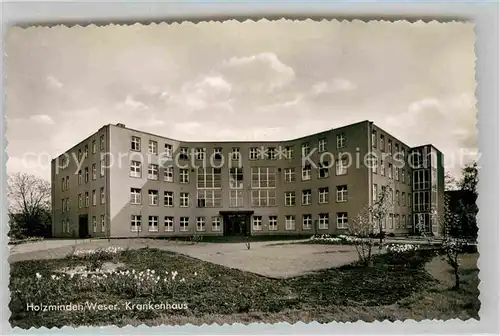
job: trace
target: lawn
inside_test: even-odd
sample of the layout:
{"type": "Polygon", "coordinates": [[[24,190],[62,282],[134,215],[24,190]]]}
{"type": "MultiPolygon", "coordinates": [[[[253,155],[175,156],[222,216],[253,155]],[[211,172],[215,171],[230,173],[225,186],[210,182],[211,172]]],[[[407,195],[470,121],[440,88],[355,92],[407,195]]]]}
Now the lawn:
{"type": "MultiPolygon", "coordinates": [[[[477,294],[473,289],[454,294],[445,288],[437,288],[437,282],[425,267],[427,262],[435,258],[435,251],[428,250],[401,254],[387,254],[376,258],[374,267],[367,269],[354,264],[334,269],[319,271],[309,275],[286,279],[272,279],[250,273],[228,268],[166,251],[145,248],[138,250],[122,251],[115,254],[98,257],[67,257],[63,259],[51,260],[19,261],[11,265],[11,324],[22,328],[39,327],[53,327],[89,325],[165,324],[243,322],[261,321],[266,322],[313,320],[321,322],[387,319],[394,320],[438,315],[445,318],[464,317],[477,317],[477,294]],[[77,275],[71,276],[55,272],[65,267],[85,266],[91,269],[99,268],[104,259],[126,265],[114,273],[90,276],[77,275]],[[414,300],[417,296],[434,297],[440,302],[453,297],[462,299],[448,310],[432,312],[434,306],[427,306],[423,311],[421,300],[414,300]],[[85,306],[86,310],[27,311],[27,304],[65,305],[71,304],[85,306]],[[153,309],[147,303],[156,304],[165,303],[183,306],[188,309],[166,309],[160,305],[153,309]],[[86,303],[109,305],[116,310],[94,309],[86,303]]],[[[468,271],[470,283],[475,283],[469,275],[477,270],[468,271]]]]}

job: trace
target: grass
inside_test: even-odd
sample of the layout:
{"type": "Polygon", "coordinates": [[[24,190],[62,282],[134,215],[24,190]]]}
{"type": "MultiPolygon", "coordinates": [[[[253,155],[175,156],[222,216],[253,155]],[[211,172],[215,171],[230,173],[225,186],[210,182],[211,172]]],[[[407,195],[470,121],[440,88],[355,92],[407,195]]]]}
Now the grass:
{"type": "MultiPolygon", "coordinates": [[[[250,273],[224,267],[166,251],[145,248],[140,250],[119,252],[114,260],[138,272],[153,269],[158,272],[177,270],[186,281],[182,283],[174,283],[169,289],[154,293],[137,294],[106,287],[88,286],[77,291],[71,281],[57,283],[47,280],[38,288],[34,279],[37,272],[45,279],[53,272],[64,267],[87,266],[92,261],[72,258],[15,262],[11,266],[11,324],[22,328],[91,325],[137,325],[143,323],[150,325],[167,324],[226,322],[280,321],[315,320],[319,322],[396,319],[412,318],[413,311],[421,308],[420,315],[429,314],[429,310],[434,310],[434,306],[422,306],[421,301],[413,298],[419,295],[430,296],[441,302],[453,295],[460,295],[443,289],[432,291],[436,283],[423,266],[436,255],[430,250],[405,254],[398,257],[383,255],[377,257],[373,268],[367,269],[355,264],[288,279],[272,279],[250,273]],[[40,312],[26,311],[26,303],[41,297],[45,302],[32,303],[59,304],[94,302],[124,307],[127,303],[187,303],[188,310],[134,310],[120,309],[116,311],[54,311],[40,312]]],[[[446,311],[444,304],[434,304],[450,317],[456,317],[456,311],[474,318],[478,306],[472,301],[465,303],[457,303],[446,311]],[[460,304],[469,306],[462,309],[460,304]]]]}

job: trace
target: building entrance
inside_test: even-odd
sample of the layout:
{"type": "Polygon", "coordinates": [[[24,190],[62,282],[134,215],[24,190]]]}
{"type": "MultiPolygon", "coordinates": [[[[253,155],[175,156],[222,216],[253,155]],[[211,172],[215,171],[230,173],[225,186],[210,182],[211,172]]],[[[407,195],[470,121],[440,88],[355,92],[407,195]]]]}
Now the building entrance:
{"type": "Polygon", "coordinates": [[[251,234],[250,225],[250,217],[253,211],[221,211],[220,213],[222,216],[223,222],[224,236],[248,236],[251,234]]]}

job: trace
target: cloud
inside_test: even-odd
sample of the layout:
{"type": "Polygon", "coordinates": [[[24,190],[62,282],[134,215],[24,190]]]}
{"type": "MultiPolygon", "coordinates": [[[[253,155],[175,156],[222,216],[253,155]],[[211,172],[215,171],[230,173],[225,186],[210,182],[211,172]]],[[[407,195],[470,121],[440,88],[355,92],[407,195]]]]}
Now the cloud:
{"type": "Polygon", "coordinates": [[[334,93],[344,91],[350,91],[354,90],[358,87],[349,80],[341,78],[336,78],[329,81],[324,81],[314,84],[311,90],[311,94],[314,96],[326,93],[334,93]]]}
{"type": "Polygon", "coordinates": [[[254,55],[243,57],[233,57],[223,62],[221,68],[224,73],[231,77],[238,79],[238,83],[245,89],[258,92],[266,91],[271,92],[282,89],[290,84],[294,81],[296,76],[293,68],[281,62],[276,54],[271,52],[265,52],[254,55]]]}
{"type": "Polygon", "coordinates": [[[40,115],[34,115],[29,117],[30,120],[37,123],[48,125],[54,125],[55,123],[51,116],[43,114],[38,114],[40,115]]]}
{"type": "Polygon", "coordinates": [[[61,82],[56,78],[52,76],[47,76],[46,80],[49,87],[55,89],[60,89],[64,86],[62,82],[61,82]]]}

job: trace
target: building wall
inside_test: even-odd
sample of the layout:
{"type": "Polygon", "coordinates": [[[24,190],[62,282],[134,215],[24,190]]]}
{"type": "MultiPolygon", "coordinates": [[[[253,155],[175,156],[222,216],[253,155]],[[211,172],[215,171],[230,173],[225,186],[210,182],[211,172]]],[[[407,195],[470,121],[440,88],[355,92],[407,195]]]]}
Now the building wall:
{"type": "Polygon", "coordinates": [[[106,211],[106,204],[101,204],[100,199],[100,188],[105,186],[105,180],[100,174],[100,156],[101,152],[105,152],[106,148],[101,151],[100,146],[100,137],[106,135],[106,126],[75,146],[52,161],[52,193],[53,197],[52,201],[53,213],[53,235],[57,237],[77,237],[79,234],[79,217],[83,215],[88,216],[88,232],[94,236],[105,236],[101,229],[101,215],[105,215],[106,211]],[[85,145],[88,149],[88,156],[85,158],[79,158],[79,151],[85,154],[85,145]],[[97,228],[96,232],[94,232],[92,221],[93,216],[96,216],[97,228]],[[69,209],[63,209],[63,199],[69,200],[69,209]],[[82,184],[79,183],[78,167],[81,167],[82,173],[82,184]],[[96,204],[93,206],[92,197],[92,191],[96,190],[96,204]],[[89,174],[88,182],[85,182],[85,168],[88,168],[89,174]],[[69,183],[68,188],[65,186],[63,191],[63,179],[68,179],[69,183]],[[96,167],[96,176],[93,180],[92,169],[94,163],[96,167]],[[88,206],[85,205],[85,191],[89,196],[89,202],[88,206]],[[79,207],[78,195],[82,195],[82,207],[79,207]],[[95,140],[96,144],[96,153],[92,152],[92,145],[95,140]],[[64,162],[64,158],[67,158],[67,163],[64,162]]]}
{"type": "MultiPolygon", "coordinates": [[[[59,170],[56,165],[58,158],[52,162],[53,224],[54,236],[63,237],[78,236],[78,218],[82,215],[88,215],[88,231],[91,236],[99,237],[174,236],[201,234],[206,235],[223,235],[223,222],[219,230],[213,230],[211,223],[212,217],[220,216],[220,211],[254,211],[253,216],[263,216],[262,230],[256,230],[251,224],[251,234],[309,234],[320,233],[341,234],[347,231],[337,227],[337,213],[347,213],[349,221],[373,201],[373,185],[388,185],[399,193],[400,202],[395,201],[391,213],[399,216],[399,226],[394,219],[392,226],[387,221],[385,230],[397,234],[408,234],[413,224],[411,202],[408,204],[408,195],[412,193],[412,171],[410,167],[393,155],[389,155],[388,143],[390,139],[395,154],[395,145],[404,150],[407,158],[412,149],[369,121],[358,123],[293,140],[277,142],[184,142],[127,128],[123,125],[107,125],[65,153],[71,156],[68,167],[59,170]],[[224,161],[221,167],[221,206],[216,208],[197,207],[197,168],[209,164],[209,159],[215,148],[221,148],[224,161]],[[274,167],[276,171],[276,205],[271,207],[252,206],[251,198],[252,167],[274,167]],[[180,183],[179,167],[175,166],[173,182],[164,181],[165,166],[161,160],[166,144],[171,145],[175,157],[181,147],[192,149],[205,148],[207,161],[181,161],[189,171],[189,183],[180,183]],[[229,207],[229,168],[241,166],[243,170],[243,204],[239,207],[229,207]],[[302,166],[301,147],[307,143],[312,153],[309,157],[315,165],[324,160],[329,164],[329,177],[319,178],[318,169],[312,167],[311,180],[302,181],[302,166]],[[250,159],[249,152],[254,147],[273,148],[288,147],[293,148],[293,158],[276,160],[266,159],[250,159]],[[83,160],[82,169],[89,168],[89,182],[78,185],[77,161],[79,149],[84,152],[86,144],[89,149],[89,156],[83,160]],[[384,155],[385,175],[381,175],[379,161],[375,172],[364,164],[371,150],[380,158],[384,155]],[[336,163],[341,153],[348,154],[353,161],[345,175],[336,175],[336,163]],[[130,204],[130,188],[141,189],[142,204],[130,204]],[[130,164],[132,160],[141,162],[141,177],[130,177],[130,164]],[[336,192],[338,186],[347,186],[347,202],[337,202],[336,192]],[[141,215],[141,232],[131,231],[131,219],[133,215],[141,215]],[[158,180],[148,179],[148,163],[158,165],[158,180]],[[174,192],[174,207],[168,207],[163,204],[165,191],[174,192]],[[312,190],[312,205],[302,205],[302,190],[312,190]],[[329,188],[328,203],[319,204],[319,188],[329,188]],[[156,190],[158,194],[158,205],[148,205],[148,190],[156,190]],[[174,217],[174,232],[166,232],[164,225],[165,216],[174,217]],[[189,192],[190,207],[180,207],[180,192],[189,192]],[[319,229],[319,214],[329,214],[328,229],[319,229]],[[149,216],[158,216],[158,231],[149,231],[148,223],[149,216]],[[285,206],[285,192],[295,192],[295,206],[285,206]],[[295,182],[285,182],[285,170],[289,168],[295,168],[295,182]],[[285,228],[285,216],[295,216],[295,230],[289,230],[285,228]],[[84,198],[85,192],[89,192],[89,206],[78,207],[78,194],[84,198]],[[205,231],[196,232],[196,217],[205,217],[205,231]],[[304,229],[302,223],[302,215],[312,215],[312,228],[304,229]],[[233,148],[240,148],[241,162],[228,159],[233,148]],[[130,150],[132,136],[140,138],[141,144],[139,151],[130,150]],[[278,230],[269,230],[269,216],[278,216],[278,230]],[[180,231],[179,217],[189,217],[188,231],[180,231]],[[157,142],[157,154],[148,154],[149,141],[157,142]],[[62,198],[71,200],[69,211],[62,212],[62,198]],[[69,178],[69,190],[62,190],[62,176],[69,178]],[[106,152],[104,175],[100,174],[101,156],[106,152]],[[92,206],[92,190],[96,190],[97,204],[92,206]],[[344,137],[344,146],[337,148],[338,137],[344,137]],[[92,164],[96,164],[96,180],[92,179],[92,164]],[[104,203],[100,202],[100,188],[104,188],[104,203]],[[384,149],[380,148],[380,134],[384,135],[384,149]],[[93,140],[98,144],[96,154],[92,153],[93,140]],[[325,143],[324,153],[319,152],[320,141],[325,143]],[[97,223],[97,231],[93,229],[92,220],[95,215],[97,223]],[[389,177],[389,164],[393,165],[392,178],[389,177]],[[375,147],[372,143],[373,131],[377,142],[375,147]],[[69,233],[64,222],[70,221],[69,233]],[[104,142],[102,151],[100,147],[101,136],[104,142]],[[403,182],[402,173],[404,169],[406,175],[403,182]],[[105,225],[101,227],[101,215],[105,225]],[[404,215],[406,224],[401,223],[404,215]],[[404,192],[406,200],[401,201],[404,192]],[[397,177],[395,168],[399,168],[397,177]]],[[[438,197],[441,201],[444,194],[444,169],[438,170],[438,197]]],[[[439,162],[442,167],[442,153],[439,162]]]]}

